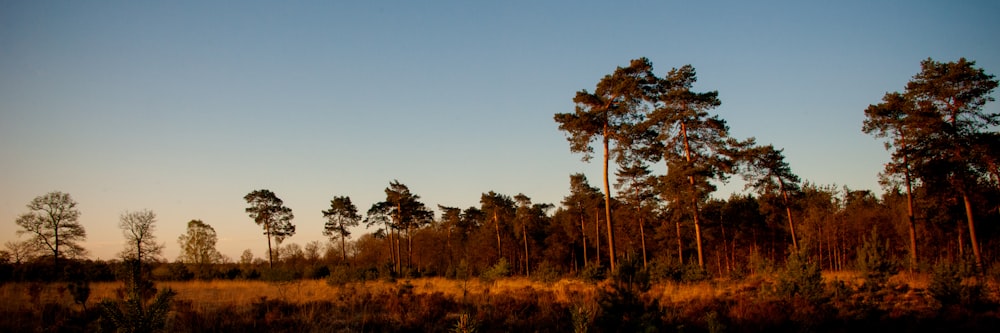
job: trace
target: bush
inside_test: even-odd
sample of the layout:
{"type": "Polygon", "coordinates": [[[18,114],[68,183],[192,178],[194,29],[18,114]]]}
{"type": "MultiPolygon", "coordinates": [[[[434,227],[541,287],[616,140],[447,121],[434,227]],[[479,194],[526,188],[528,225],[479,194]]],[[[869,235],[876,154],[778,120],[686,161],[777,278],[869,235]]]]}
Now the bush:
{"type": "Polygon", "coordinates": [[[954,264],[942,261],[934,265],[928,290],[932,297],[933,297],[943,304],[951,304],[974,305],[979,304],[983,300],[984,294],[983,285],[977,280],[970,283],[963,283],[964,278],[969,277],[970,272],[965,265],[959,264],[954,264]]]}
{"type": "Polygon", "coordinates": [[[651,286],[649,274],[647,270],[641,267],[642,263],[634,259],[632,260],[621,260],[615,270],[612,272],[611,277],[617,288],[627,289],[635,293],[642,293],[648,291],[651,286]]]}
{"type": "Polygon", "coordinates": [[[261,274],[261,279],[265,281],[274,282],[282,282],[294,280],[301,278],[298,272],[291,269],[281,268],[270,268],[264,270],[261,274]]]}
{"type": "Polygon", "coordinates": [[[490,283],[502,278],[509,276],[510,272],[510,266],[508,262],[505,258],[501,258],[496,264],[482,273],[479,277],[485,282],[490,283]]]}
{"type": "Polygon", "coordinates": [[[870,290],[878,290],[885,287],[890,277],[898,272],[898,266],[896,262],[891,259],[886,245],[880,243],[876,232],[874,229],[870,236],[865,238],[862,246],[857,253],[857,268],[862,274],[865,279],[865,289],[870,290]]]}
{"type": "Polygon", "coordinates": [[[328,277],[331,273],[331,270],[325,265],[314,265],[316,266],[309,267],[304,274],[306,278],[313,279],[319,279],[328,277]]]}
{"type": "Polygon", "coordinates": [[[358,275],[356,271],[346,266],[336,266],[331,270],[328,269],[326,281],[327,284],[334,287],[346,285],[348,283],[353,282],[358,280],[358,275]]]}
{"type": "Polygon", "coordinates": [[[551,283],[559,280],[560,274],[557,267],[548,261],[542,261],[535,269],[530,276],[535,280],[546,283],[551,283]]]}
{"type": "Polygon", "coordinates": [[[818,265],[809,261],[805,251],[795,251],[793,250],[788,258],[784,269],[777,275],[776,294],[782,297],[792,297],[797,296],[813,302],[819,301],[823,295],[823,283],[820,269],[818,265]]]}
{"type": "Polygon", "coordinates": [[[588,264],[578,273],[578,277],[583,280],[589,282],[593,282],[600,281],[605,279],[605,267],[601,265],[592,265],[588,264]]]}

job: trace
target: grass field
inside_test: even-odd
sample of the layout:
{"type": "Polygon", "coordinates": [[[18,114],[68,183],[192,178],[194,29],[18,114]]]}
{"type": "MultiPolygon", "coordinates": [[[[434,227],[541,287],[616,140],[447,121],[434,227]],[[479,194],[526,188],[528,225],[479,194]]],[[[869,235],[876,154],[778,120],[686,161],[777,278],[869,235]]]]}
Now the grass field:
{"type": "MultiPolygon", "coordinates": [[[[465,323],[481,332],[527,331],[579,331],[586,327],[596,331],[626,331],[650,328],[674,330],[685,326],[687,331],[712,331],[724,326],[737,333],[833,326],[834,331],[855,331],[862,328],[920,331],[924,329],[959,327],[974,331],[1000,324],[996,284],[984,284],[977,302],[946,307],[927,293],[929,278],[926,274],[900,274],[893,277],[888,288],[875,292],[860,292],[862,278],[852,272],[823,273],[825,295],[819,302],[776,295],[774,276],[753,276],[740,280],[711,280],[693,283],[657,282],[640,292],[629,292],[610,280],[593,283],[568,278],[548,283],[522,278],[509,278],[488,282],[477,279],[455,280],[441,278],[356,282],[332,286],[324,280],[302,280],[282,282],[226,280],[155,283],[157,288],[177,291],[167,330],[183,332],[218,331],[338,331],[351,332],[406,331],[454,331],[465,323]]],[[[94,331],[101,315],[94,305],[103,299],[121,299],[121,282],[92,283],[88,311],[74,302],[65,284],[9,283],[0,286],[0,331],[94,331]]]]}

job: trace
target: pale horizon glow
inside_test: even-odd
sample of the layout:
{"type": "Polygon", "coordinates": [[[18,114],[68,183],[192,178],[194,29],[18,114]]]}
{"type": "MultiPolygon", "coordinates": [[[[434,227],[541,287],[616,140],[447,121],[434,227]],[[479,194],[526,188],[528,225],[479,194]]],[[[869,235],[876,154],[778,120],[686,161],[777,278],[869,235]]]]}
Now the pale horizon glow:
{"type": "MultiPolygon", "coordinates": [[[[113,259],[124,246],[117,219],[122,212],[149,209],[157,213],[157,239],[166,245],[163,258],[174,261],[179,253],[177,239],[191,219],[200,219],[217,230],[219,251],[237,261],[244,248],[266,257],[266,238],[245,212],[243,196],[255,189],[271,189],[294,211],[297,233],[286,244],[322,240],[322,213],[334,196],[348,195],[362,213],[385,196],[383,191],[394,178],[407,185],[429,208],[478,206],[481,193],[525,194],[537,202],[558,204],[568,192],[570,173],[585,172],[593,186],[600,186],[601,161],[580,162],[551,118],[555,113],[572,111],[575,91],[592,90],[600,78],[637,57],[649,57],[658,75],[689,63],[698,71],[697,91],[718,90],[723,105],[713,112],[729,122],[732,135],[783,149],[793,171],[807,182],[882,192],[876,178],[888,158],[881,141],[860,132],[864,109],[890,91],[900,91],[928,57],[939,61],[972,60],[991,74],[1000,74],[1000,2],[848,1],[816,4],[794,1],[776,3],[648,1],[620,3],[565,1],[482,3],[459,1],[420,3],[397,1],[348,3],[312,1],[290,3],[174,1],[161,3],[8,1],[0,6],[0,243],[17,239],[15,220],[31,199],[52,191],[68,192],[79,204],[91,259],[113,259]]],[[[737,177],[717,195],[742,190],[737,177]]],[[[986,108],[998,113],[995,101],[986,108]]]]}

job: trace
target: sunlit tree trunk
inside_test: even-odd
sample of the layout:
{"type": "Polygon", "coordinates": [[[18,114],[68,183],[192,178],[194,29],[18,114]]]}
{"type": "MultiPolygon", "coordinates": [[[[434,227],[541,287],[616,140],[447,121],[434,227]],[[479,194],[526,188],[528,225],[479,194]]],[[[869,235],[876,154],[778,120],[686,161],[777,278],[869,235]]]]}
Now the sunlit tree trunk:
{"type": "Polygon", "coordinates": [[[963,189],[962,194],[963,200],[968,223],[970,242],[976,261],[978,267],[982,269],[983,265],[982,260],[980,249],[978,245],[974,223],[974,219],[973,212],[970,200],[967,193],[963,189]]]}
{"type": "MultiPolygon", "coordinates": [[[[691,186],[692,214],[695,230],[696,242],[699,267],[704,268],[702,242],[700,229],[699,214],[697,188],[695,183],[694,176],[689,175],[688,178],[690,186],[691,186]]],[[[689,142],[685,124],[681,122],[681,132],[683,137],[686,160],[689,165],[692,163],[689,142]]]]}
{"type": "Polygon", "coordinates": [[[779,182],[780,190],[783,200],[792,240],[793,247],[796,251],[799,250],[795,228],[791,211],[787,192],[785,188],[785,184],[781,177],[776,177],[779,182]]]}
{"type": "Polygon", "coordinates": [[[612,219],[610,187],[609,180],[609,159],[610,155],[609,148],[609,131],[607,121],[604,125],[603,146],[604,155],[603,166],[603,179],[605,195],[604,197],[605,205],[605,212],[608,235],[609,266],[612,271],[615,270],[615,257],[616,253],[615,249],[614,234],[612,219]]]}
{"type": "Polygon", "coordinates": [[[500,235],[499,224],[497,208],[494,208],[494,222],[497,242],[498,260],[502,258],[503,258],[502,252],[501,233],[500,235]]]}

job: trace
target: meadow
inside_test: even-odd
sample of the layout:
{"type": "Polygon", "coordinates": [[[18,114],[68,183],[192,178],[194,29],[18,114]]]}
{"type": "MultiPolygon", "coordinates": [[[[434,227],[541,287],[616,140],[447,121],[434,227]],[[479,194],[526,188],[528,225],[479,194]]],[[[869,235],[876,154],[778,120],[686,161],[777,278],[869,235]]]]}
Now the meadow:
{"type": "MultiPolygon", "coordinates": [[[[812,295],[783,291],[780,276],[756,275],[737,280],[716,279],[693,282],[658,281],[647,285],[614,278],[596,282],[567,278],[547,282],[513,277],[494,280],[426,278],[329,283],[325,280],[296,280],[276,282],[237,280],[156,282],[156,288],[176,291],[167,320],[166,332],[230,332],[237,331],[304,332],[623,332],[652,331],[665,332],[862,331],[935,331],[939,330],[992,331],[1000,324],[998,288],[995,281],[964,281],[965,295],[953,301],[939,299],[930,289],[930,275],[899,273],[880,289],[867,288],[862,278],[853,272],[823,272],[821,294],[812,295]]],[[[101,330],[99,300],[124,298],[121,282],[93,282],[88,304],[75,303],[65,283],[14,282],[0,285],[0,332],[85,332],[101,330]]]]}

